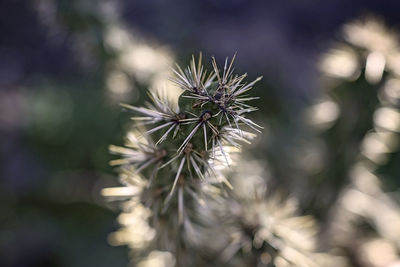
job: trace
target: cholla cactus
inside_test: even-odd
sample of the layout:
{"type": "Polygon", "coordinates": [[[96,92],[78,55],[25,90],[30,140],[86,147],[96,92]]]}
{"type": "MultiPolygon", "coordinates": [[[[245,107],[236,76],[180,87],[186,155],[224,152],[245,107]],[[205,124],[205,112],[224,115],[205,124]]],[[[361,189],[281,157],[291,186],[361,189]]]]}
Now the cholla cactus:
{"type": "MultiPolygon", "coordinates": [[[[399,151],[400,113],[400,69],[399,65],[400,45],[397,33],[390,29],[380,20],[370,17],[363,20],[358,20],[344,26],[344,35],[346,43],[339,46],[324,59],[323,70],[327,76],[333,77],[346,93],[352,91],[353,101],[343,101],[341,97],[336,97],[344,114],[357,114],[357,121],[353,118],[350,125],[356,125],[358,121],[363,121],[368,127],[351,129],[360,137],[352,145],[355,149],[346,170],[349,182],[341,191],[330,217],[329,234],[332,238],[332,243],[346,250],[347,254],[352,256],[352,261],[358,266],[397,266],[400,261],[400,207],[396,198],[392,194],[385,192],[386,186],[384,182],[385,172],[384,168],[397,156],[391,156],[399,151]],[[351,61],[352,70],[346,75],[337,75],[339,62],[351,61]],[[365,95],[369,96],[368,101],[353,107],[355,102],[365,95]]],[[[343,125],[346,120],[344,115],[341,119],[343,125]]]]}
{"type": "Polygon", "coordinates": [[[229,64],[226,58],[223,70],[219,69],[213,57],[213,70],[208,73],[203,67],[200,55],[197,65],[193,56],[190,66],[183,70],[178,66],[174,71],[176,75],[172,81],[180,87],[183,91],[177,104],[170,100],[167,94],[150,93],[151,102],[145,107],[137,107],[124,104],[122,106],[136,115],[132,118],[136,123],[132,130],[128,132],[125,147],[111,146],[110,151],[123,157],[112,161],[111,165],[120,166],[120,178],[125,187],[104,189],[103,195],[115,198],[127,198],[120,220],[124,228],[112,236],[112,242],[117,243],[128,244],[140,252],[137,256],[152,250],[168,250],[174,254],[178,265],[192,264],[193,260],[185,260],[183,255],[188,246],[184,241],[191,239],[186,235],[193,232],[192,219],[195,213],[195,204],[202,199],[203,194],[209,192],[216,194],[222,191],[212,185],[223,183],[229,186],[227,179],[221,174],[220,170],[231,163],[230,153],[240,148],[240,142],[247,142],[254,135],[242,129],[243,126],[258,132],[261,127],[244,116],[248,113],[257,110],[246,102],[257,98],[247,96],[248,92],[261,77],[247,84],[243,82],[247,74],[239,76],[233,74],[234,57],[229,64]],[[149,223],[137,225],[141,221],[146,221],[149,223]],[[146,229],[147,235],[139,235],[146,229]],[[139,206],[141,212],[136,212],[139,206]]]}
{"type": "Polygon", "coordinates": [[[293,198],[286,198],[281,194],[267,189],[267,172],[258,161],[254,160],[241,161],[234,169],[231,179],[234,188],[230,193],[230,197],[216,201],[210,200],[204,208],[199,210],[203,218],[211,222],[209,227],[213,229],[213,238],[221,241],[214,249],[218,262],[217,266],[273,266],[282,267],[291,266],[308,267],[331,266],[347,266],[343,258],[324,253],[317,246],[318,241],[317,237],[318,229],[316,222],[311,216],[301,216],[297,206],[297,201],[293,198]],[[245,174],[247,179],[242,179],[245,174]],[[212,211],[210,216],[210,207],[212,211]]]}

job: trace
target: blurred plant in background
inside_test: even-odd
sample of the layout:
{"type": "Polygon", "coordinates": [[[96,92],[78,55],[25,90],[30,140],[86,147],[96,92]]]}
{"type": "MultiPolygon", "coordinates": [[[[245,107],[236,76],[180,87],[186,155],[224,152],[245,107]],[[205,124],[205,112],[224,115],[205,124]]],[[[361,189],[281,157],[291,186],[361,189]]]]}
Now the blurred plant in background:
{"type": "Polygon", "coordinates": [[[341,82],[345,87],[333,87],[332,90],[342,110],[347,112],[343,115],[342,123],[351,118],[353,125],[353,131],[358,131],[358,137],[352,146],[354,150],[353,155],[346,170],[347,183],[342,189],[330,216],[330,227],[329,233],[335,246],[343,247],[352,258],[353,263],[362,266],[400,266],[400,212],[399,195],[389,191],[398,175],[388,173],[388,166],[399,163],[394,160],[398,155],[400,123],[400,97],[398,56],[400,52],[400,45],[397,34],[386,27],[381,20],[370,17],[347,24],[344,28],[345,43],[325,58],[325,62],[334,63],[329,67],[323,64],[323,70],[334,79],[334,83],[341,82]],[[334,62],[348,60],[352,61],[353,69],[344,75],[337,75],[337,71],[340,67],[334,62]],[[354,89],[353,95],[356,99],[352,103],[341,101],[336,92],[354,89]],[[356,127],[363,122],[369,127],[356,127]],[[345,55],[343,50],[352,51],[345,55]]]}
{"type": "MultiPolygon", "coordinates": [[[[113,216],[98,193],[106,185],[116,184],[105,172],[112,172],[107,163],[110,157],[106,153],[108,144],[119,137],[118,103],[122,100],[141,101],[141,88],[158,84],[170,70],[168,66],[172,64],[173,56],[169,49],[128,30],[119,17],[116,3],[95,1],[51,1],[41,1],[4,3],[10,11],[22,10],[21,20],[25,23],[24,28],[19,28],[6,39],[18,39],[18,33],[25,34],[26,44],[16,48],[22,53],[7,66],[8,74],[1,68],[0,115],[0,131],[4,137],[1,142],[2,164],[1,196],[2,228],[0,232],[0,266],[71,266],[94,265],[98,266],[125,265],[127,261],[126,249],[115,249],[108,253],[109,247],[104,238],[113,228],[113,216]],[[25,31],[25,25],[29,25],[29,30],[25,31]],[[144,57],[148,60],[137,60],[144,57]]],[[[0,54],[6,65],[14,47],[7,47],[7,41],[1,43],[0,54]]]]}

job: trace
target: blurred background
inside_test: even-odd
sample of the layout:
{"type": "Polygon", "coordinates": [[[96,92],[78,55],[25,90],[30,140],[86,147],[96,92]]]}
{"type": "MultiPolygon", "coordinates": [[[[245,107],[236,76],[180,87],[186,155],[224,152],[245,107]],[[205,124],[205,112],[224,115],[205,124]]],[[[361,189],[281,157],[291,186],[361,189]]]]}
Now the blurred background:
{"type": "MultiPolygon", "coordinates": [[[[321,116],[328,122],[338,118],[336,105],[321,99],[333,85],[320,77],[321,59],[343,39],[343,25],[356,19],[373,15],[385,22],[387,27],[394,29],[400,25],[400,3],[396,1],[353,0],[321,1],[228,1],[94,0],[1,0],[0,5],[0,261],[0,266],[126,266],[129,261],[127,247],[111,247],[107,241],[108,234],[118,228],[116,221],[117,211],[112,211],[99,194],[102,187],[118,185],[115,172],[107,165],[110,158],[108,144],[121,144],[129,115],[121,111],[119,102],[141,105],[147,98],[145,89],[167,86],[166,79],[174,62],[186,65],[191,55],[202,51],[205,59],[215,56],[219,62],[237,52],[236,72],[249,72],[250,79],[263,74],[264,78],[251,94],[262,97],[256,105],[262,110],[253,116],[267,129],[254,146],[249,148],[254,156],[269,163],[272,186],[283,188],[298,198],[302,212],[316,216],[324,227],[331,218],[328,207],[333,207],[342,189],[349,183],[346,172],[354,162],[353,141],[358,144],[373,124],[369,118],[379,101],[376,95],[381,77],[367,76],[347,81],[333,96],[344,107],[356,106],[369,114],[365,120],[359,120],[355,131],[343,131],[343,123],[324,134],[314,131],[299,114],[305,113],[317,103],[326,103],[321,116]],[[350,150],[347,154],[333,153],[337,147],[350,150]],[[347,88],[357,88],[348,93],[347,88]]],[[[391,193],[395,203],[399,198],[400,153],[391,149],[389,158],[379,162],[382,190],[391,193]]],[[[341,109],[342,122],[349,116],[357,113],[341,109]]],[[[338,68],[342,75],[348,65],[345,60],[338,68]]],[[[313,110],[307,122],[312,121],[317,111],[313,110]]],[[[377,147],[376,143],[370,142],[369,147],[377,147]]],[[[396,37],[395,33],[389,32],[388,36],[396,37]]],[[[385,114],[389,124],[392,120],[385,114]]],[[[374,62],[379,65],[379,56],[374,62]]]]}

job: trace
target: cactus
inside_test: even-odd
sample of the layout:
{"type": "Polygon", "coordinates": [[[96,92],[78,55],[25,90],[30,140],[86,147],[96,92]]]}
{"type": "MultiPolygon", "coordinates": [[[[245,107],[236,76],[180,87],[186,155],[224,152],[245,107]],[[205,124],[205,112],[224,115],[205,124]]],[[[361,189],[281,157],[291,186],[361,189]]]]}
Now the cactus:
{"type": "Polygon", "coordinates": [[[193,224],[196,213],[195,209],[196,203],[201,202],[204,194],[221,194],[226,187],[230,187],[229,181],[222,174],[220,170],[231,164],[231,154],[240,150],[241,143],[248,143],[255,135],[249,131],[260,132],[261,127],[245,116],[249,113],[258,110],[247,102],[258,98],[247,96],[248,92],[261,77],[249,83],[244,82],[247,75],[235,75],[233,65],[235,57],[229,62],[227,57],[221,70],[213,57],[212,61],[213,71],[206,71],[202,64],[201,53],[197,62],[193,56],[188,67],[184,70],[178,66],[174,70],[175,76],[171,81],[183,90],[177,102],[170,99],[167,93],[149,93],[150,101],[145,108],[122,104],[124,108],[134,114],[132,118],[135,122],[132,130],[127,133],[125,146],[110,146],[110,151],[122,157],[111,161],[111,165],[119,167],[120,179],[124,186],[120,188],[105,188],[102,193],[109,198],[126,199],[120,219],[120,223],[133,220],[141,225],[124,224],[127,225],[111,237],[117,243],[127,243],[136,248],[136,254],[143,257],[153,250],[165,250],[173,253],[178,265],[191,264],[195,259],[185,259],[184,252],[189,249],[191,236],[196,228],[193,224]]]}
{"type": "Polygon", "coordinates": [[[323,61],[322,69],[330,82],[335,85],[330,91],[343,112],[347,116],[341,116],[335,128],[342,128],[352,132],[353,139],[348,147],[353,149],[344,150],[348,159],[345,176],[347,183],[342,187],[328,220],[328,230],[332,243],[341,248],[352,257],[351,261],[360,266],[394,266],[400,262],[400,207],[394,194],[387,192],[396,179],[392,173],[388,173],[387,168],[391,164],[398,164],[396,160],[399,150],[400,112],[399,92],[400,74],[398,62],[400,51],[400,44],[397,38],[398,34],[384,24],[380,19],[373,17],[368,17],[344,25],[344,41],[327,54],[323,61]],[[349,62],[348,72],[339,72],[338,62],[349,62]],[[386,252],[378,259],[374,257],[379,249],[386,252]],[[343,97],[346,92],[347,98],[343,97]]]}

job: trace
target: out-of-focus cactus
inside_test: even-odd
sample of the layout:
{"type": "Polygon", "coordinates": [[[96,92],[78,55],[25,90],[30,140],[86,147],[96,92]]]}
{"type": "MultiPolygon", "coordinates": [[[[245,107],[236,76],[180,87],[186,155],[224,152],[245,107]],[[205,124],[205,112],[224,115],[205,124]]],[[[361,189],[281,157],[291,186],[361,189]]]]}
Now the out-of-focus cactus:
{"type": "MultiPolygon", "coordinates": [[[[345,163],[342,170],[342,177],[336,177],[347,182],[341,190],[333,209],[328,218],[329,231],[326,235],[332,244],[343,249],[350,256],[352,262],[358,266],[398,266],[400,259],[400,207],[393,195],[384,191],[391,187],[384,185],[395,177],[387,177],[386,181],[382,179],[385,175],[385,166],[391,164],[391,156],[398,153],[400,125],[400,75],[399,61],[400,49],[398,35],[377,18],[370,17],[350,23],[344,26],[344,41],[329,53],[322,62],[322,69],[329,78],[332,86],[330,93],[341,110],[341,115],[333,130],[337,133],[347,131],[347,147],[338,152],[344,153],[345,163]],[[352,140],[348,138],[351,134],[352,140]]],[[[331,139],[332,146],[336,140],[331,139]]]]}
{"type": "MultiPolygon", "coordinates": [[[[207,221],[214,240],[220,240],[214,243],[214,253],[217,259],[217,266],[275,266],[279,267],[294,266],[305,267],[334,266],[347,266],[344,258],[336,256],[323,252],[324,248],[319,247],[318,240],[318,224],[311,216],[302,216],[297,206],[297,202],[294,198],[285,196],[281,193],[267,190],[267,179],[268,173],[263,163],[247,156],[245,160],[239,160],[237,165],[230,172],[230,178],[234,189],[230,193],[229,197],[209,200],[203,208],[199,208],[200,217],[207,221]]],[[[211,248],[206,242],[203,249],[211,248]]]]}

